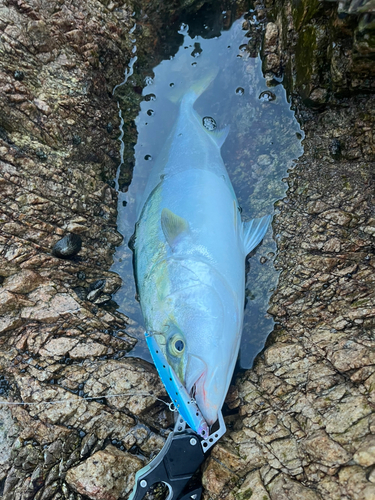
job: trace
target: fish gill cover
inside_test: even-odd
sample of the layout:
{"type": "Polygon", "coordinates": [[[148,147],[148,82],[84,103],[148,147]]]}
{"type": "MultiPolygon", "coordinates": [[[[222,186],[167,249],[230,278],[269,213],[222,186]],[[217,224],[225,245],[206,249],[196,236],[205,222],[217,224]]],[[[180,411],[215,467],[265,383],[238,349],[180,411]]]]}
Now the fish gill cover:
{"type": "MultiPolygon", "coordinates": [[[[282,81],[266,81],[263,75],[260,54],[254,48],[261,29],[253,11],[249,11],[246,15],[235,21],[229,29],[213,36],[213,30],[207,27],[208,38],[195,34],[199,29],[190,30],[186,23],[181,26],[178,35],[183,40],[176,54],[163,61],[153,69],[153,75],[146,77],[142,93],[143,99],[136,122],[138,140],[134,148],[135,162],[132,181],[125,192],[119,192],[118,227],[124,238],[124,242],[117,250],[112,270],[120,274],[124,284],[114,297],[121,311],[131,319],[127,332],[139,340],[130,355],[151,360],[143,335],[145,329],[139,304],[136,299],[136,292],[133,275],[132,253],[127,244],[133,233],[146,183],[153,164],[158,156],[176,120],[178,112],[177,99],[206,75],[215,73],[216,77],[196,102],[194,106],[207,130],[220,130],[229,125],[230,131],[221,151],[222,156],[240,205],[243,219],[248,220],[275,212],[274,203],[284,197],[286,189],[285,177],[294,160],[302,154],[301,138],[302,133],[288,102],[282,81]]],[[[261,350],[268,335],[273,329],[273,319],[267,312],[269,301],[278,278],[275,262],[276,245],[270,230],[261,245],[247,264],[244,325],[240,354],[240,368],[251,368],[254,359],[261,350]]],[[[134,72],[142,70],[135,63],[134,72]]]]}

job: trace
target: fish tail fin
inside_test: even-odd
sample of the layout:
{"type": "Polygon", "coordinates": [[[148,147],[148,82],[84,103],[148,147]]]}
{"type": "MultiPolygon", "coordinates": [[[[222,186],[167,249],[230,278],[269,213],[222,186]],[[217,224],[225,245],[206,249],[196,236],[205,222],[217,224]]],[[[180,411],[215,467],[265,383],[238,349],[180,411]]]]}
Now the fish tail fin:
{"type": "Polygon", "coordinates": [[[218,73],[218,68],[211,68],[204,72],[202,77],[195,81],[191,86],[187,88],[182,85],[176,85],[171,92],[169,98],[171,102],[176,103],[180,102],[185,98],[194,103],[199,96],[207,89],[218,73]]]}
{"type": "Polygon", "coordinates": [[[267,230],[272,217],[271,214],[263,217],[251,220],[242,224],[243,230],[243,241],[245,253],[246,255],[250,253],[262,240],[267,230]]]}

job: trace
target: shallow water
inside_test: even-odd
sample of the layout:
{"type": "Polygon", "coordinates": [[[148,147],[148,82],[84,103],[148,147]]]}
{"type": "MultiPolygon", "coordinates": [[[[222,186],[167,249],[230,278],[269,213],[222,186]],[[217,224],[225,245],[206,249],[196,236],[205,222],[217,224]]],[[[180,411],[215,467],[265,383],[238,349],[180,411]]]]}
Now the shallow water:
{"type": "MultiPolygon", "coordinates": [[[[151,360],[143,336],[142,314],[136,296],[132,263],[132,253],[127,244],[134,231],[137,209],[150,170],[176,119],[178,108],[172,101],[208,72],[217,71],[217,76],[194,106],[208,127],[222,128],[229,125],[231,130],[222,148],[222,156],[236,192],[244,220],[274,213],[274,203],[284,196],[286,189],[285,178],[295,159],[302,154],[301,138],[303,134],[288,103],[285,90],[281,82],[267,83],[262,73],[261,62],[254,39],[261,29],[256,19],[254,12],[250,11],[219,36],[212,36],[213,30],[206,26],[208,37],[193,35],[188,25],[182,25],[178,34],[182,42],[175,56],[162,61],[153,71],[154,75],[146,78],[140,110],[136,122],[138,138],[135,148],[135,164],[132,181],[126,193],[119,191],[118,218],[118,228],[125,238],[123,244],[117,249],[112,269],[122,277],[123,285],[114,297],[121,311],[133,321],[126,331],[140,340],[129,355],[151,360]]],[[[274,266],[276,244],[270,227],[263,242],[248,258],[246,288],[246,302],[243,334],[239,362],[241,368],[251,368],[254,359],[261,350],[274,325],[273,319],[267,313],[273,290],[277,283],[278,273],[274,266]]],[[[131,70],[138,71],[133,59],[131,70]]],[[[222,15],[225,22],[225,11],[222,15]]]]}

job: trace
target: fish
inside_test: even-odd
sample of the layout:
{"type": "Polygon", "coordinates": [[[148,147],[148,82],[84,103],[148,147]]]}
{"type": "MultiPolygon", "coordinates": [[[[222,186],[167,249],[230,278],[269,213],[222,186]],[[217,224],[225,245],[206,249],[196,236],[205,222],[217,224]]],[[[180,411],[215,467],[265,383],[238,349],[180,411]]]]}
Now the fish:
{"type": "Polygon", "coordinates": [[[177,101],[178,115],[170,133],[151,171],[140,207],[133,240],[134,266],[137,291],[145,324],[147,342],[156,366],[169,395],[182,416],[193,429],[201,435],[207,436],[209,429],[217,420],[229,387],[237,359],[242,331],[245,299],[245,258],[262,240],[272,219],[269,215],[246,222],[242,220],[239,204],[221,155],[221,149],[230,128],[208,130],[194,107],[195,102],[211,83],[212,74],[190,87],[177,101]]]}

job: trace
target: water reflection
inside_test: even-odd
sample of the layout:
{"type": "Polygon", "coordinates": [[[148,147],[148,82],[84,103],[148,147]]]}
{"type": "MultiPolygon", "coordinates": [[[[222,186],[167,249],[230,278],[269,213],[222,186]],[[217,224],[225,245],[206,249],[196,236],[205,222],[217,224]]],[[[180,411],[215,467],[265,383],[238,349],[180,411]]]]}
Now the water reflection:
{"type": "MultiPolygon", "coordinates": [[[[150,360],[143,336],[142,316],[136,296],[132,264],[132,253],[127,244],[133,232],[144,188],[152,165],[165,142],[177,115],[178,107],[173,101],[179,93],[183,93],[198,78],[200,73],[217,68],[218,73],[214,81],[194,105],[207,127],[221,129],[230,124],[229,135],[222,149],[223,158],[242,209],[242,215],[246,220],[274,212],[273,203],[284,196],[286,187],[282,181],[293,162],[302,152],[301,141],[302,133],[286,98],[286,94],[282,85],[278,85],[269,90],[263,77],[259,55],[255,57],[250,28],[255,23],[253,14],[236,21],[228,31],[221,32],[220,36],[208,39],[199,36],[191,37],[186,26],[182,26],[179,33],[183,35],[183,42],[175,56],[161,62],[154,70],[154,76],[146,79],[143,94],[144,98],[136,123],[138,139],[135,149],[135,166],[132,181],[126,193],[119,192],[118,219],[119,230],[124,236],[124,242],[117,250],[112,270],[118,273],[123,279],[123,285],[114,298],[122,312],[131,318],[132,323],[126,332],[139,338],[139,342],[131,354],[150,360]]],[[[278,275],[273,265],[276,247],[270,230],[262,244],[248,260],[246,290],[246,302],[243,337],[240,353],[240,365],[244,368],[250,367],[256,355],[263,347],[266,338],[273,328],[273,319],[266,313],[272,292],[277,283],[278,275]]]]}

